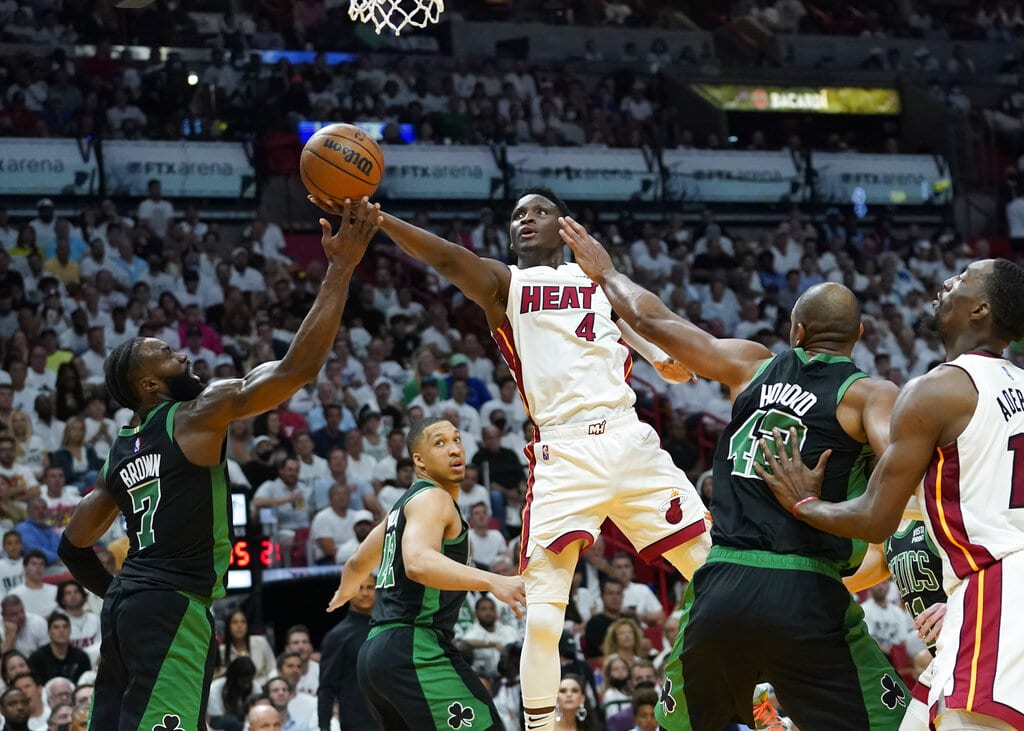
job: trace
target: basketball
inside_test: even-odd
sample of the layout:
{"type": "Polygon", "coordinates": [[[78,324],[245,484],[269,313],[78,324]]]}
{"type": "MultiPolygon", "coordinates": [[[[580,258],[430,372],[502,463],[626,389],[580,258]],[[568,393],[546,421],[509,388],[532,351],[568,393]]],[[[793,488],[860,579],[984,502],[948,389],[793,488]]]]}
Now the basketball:
{"type": "Polygon", "coordinates": [[[338,123],[324,127],[311,136],[303,148],[300,160],[300,176],[307,190],[313,195],[328,202],[341,203],[347,198],[357,200],[363,196],[372,196],[381,182],[384,165],[383,154],[378,144],[365,131],[351,124],[338,123]]]}

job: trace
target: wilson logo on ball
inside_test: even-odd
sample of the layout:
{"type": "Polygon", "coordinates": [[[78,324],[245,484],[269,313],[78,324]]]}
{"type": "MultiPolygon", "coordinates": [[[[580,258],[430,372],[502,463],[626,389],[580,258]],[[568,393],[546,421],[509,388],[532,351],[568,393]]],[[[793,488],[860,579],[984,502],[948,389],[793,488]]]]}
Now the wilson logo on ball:
{"type": "Polygon", "coordinates": [[[342,155],[346,163],[350,164],[364,174],[369,174],[373,169],[374,165],[372,160],[363,156],[355,150],[341,144],[333,139],[327,138],[323,140],[323,146],[335,151],[342,155]]]}

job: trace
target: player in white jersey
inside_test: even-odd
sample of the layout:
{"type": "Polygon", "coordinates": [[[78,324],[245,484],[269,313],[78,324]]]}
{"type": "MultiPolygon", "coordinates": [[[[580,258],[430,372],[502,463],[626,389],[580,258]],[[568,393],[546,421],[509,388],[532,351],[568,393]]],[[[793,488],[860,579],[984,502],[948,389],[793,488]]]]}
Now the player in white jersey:
{"type": "MultiPolygon", "coordinates": [[[[519,266],[481,258],[468,250],[386,214],[381,229],[408,254],[431,265],[482,308],[495,339],[516,380],[522,398],[539,436],[525,449],[531,468],[524,504],[521,568],[526,583],[528,608],[521,677],[527,730],[553,729],[560,665],[557,648],[574,570],[580,554],[597,538],[603,520],[610,516],[645,559],[662,555],[687,577],[704,561],[710,546],[702,504],[692,485],[662,449],[655,430],[639,421],[633,408],[634,394],[626,381],[632,364],[624,339],[657,366],[664,376],[669,359],[625,327],[618,327],[605,294],[575,264],[565,263],[557,218],[568,210],[551,190],[534,188],[518,199],[510,225],[510,242],[519,266]]],[[[337,213],[337,209],[311,197],[322,209],[337,213]]]]}
{"type": "MultiPolygon", "coordinates": [[[[945,619],[938,641],[929,705],[935,729],[1023,729],[1024,717],[1024,631],[1015,617],[1024,602],[1024,371],[1001,357],[1009,343],[1024,336],[1024,269],[1003,259],[973,262],[963,273],[947,280],[934,305],[937,326],[946,346],[947,362],[907,384],[897,400],[892,417],[890,446],[879,461],[864,496],[838,505],[817,499],[827,452],[813,471],[804,466],[797,451],[788,459],[776,459],[768,445],[762,444],[770,472],[757,469],[784,506],[813,526],[839,535],[880,541],[894,532],[909,498],[916,493],[926,515],[928,529],[943,558],[944,587],[949,597],[945,619]]],[[[782,433],[775,432],[775,447],[782,455],[782,433]]]]}

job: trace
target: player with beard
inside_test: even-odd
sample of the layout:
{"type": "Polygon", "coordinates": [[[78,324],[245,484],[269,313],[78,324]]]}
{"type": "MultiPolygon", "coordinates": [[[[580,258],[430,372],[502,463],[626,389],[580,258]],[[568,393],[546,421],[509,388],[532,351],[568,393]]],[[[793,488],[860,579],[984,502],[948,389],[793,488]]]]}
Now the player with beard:
{"type": "MultiPolygon", "coordinates": [[[[862,496],[839,504],[822,499],[820,489],[829,453],[822,454],[813,470],[806,467],[797,449],[787,458],[778,459],[766,440],[760,441],[767,468],[756,467],[783,507],[809,526],[838,535],[879,541],[894,533],[909,498],[915,495],[926,516],[925,525],[941,556],[947,609],[938,641],[928,701],[932,727],[940,731],[972,729],[1024,729],[1024,634],[1015,618],[1024,599],[1024,417],[1024,372],[1001,355],[1010,343],[1024,336],[1024,269],[1008,261],[988,259],[971,263],[962,273],[947,279],[934,304],[937,328],[945,344],[947,361],[905,385],[893,408],[890,441],[862,496]]],[[[783,434],[776,429],[773,446],[783,455],[783,434]]]]}
{"type": "Polygon", "coordinates": [[[231,422],[271,410],[317,376],[334,342],[352,274],[381,222],[377,208],[367,205],[357,207],[346,204],[339,230],[332,235],[330,224],[321,218],[323,248],[329,263],[320,291],[282,360],[260,364],[243,378],[224,380],[204,388],[192,371],[187,355],[154,338],[133,338],[114,349],[105,362],[106,387],[115,400],[135,413],[131,424],[120,430],[93,490],[77,507],[60,542],[59,555],[78,581],[103,598],[101,653],[90,722],[91,729],[198,728],[205,722],[207,695],[217,650],[210,604],[224,594],[230,547],[228,531],[229,495],[225,456],[226,432],[231,422]],[[126,517],[130,548],[120,574],[115,579],[101,565],[92,547],[121,513],[126,517]]]}

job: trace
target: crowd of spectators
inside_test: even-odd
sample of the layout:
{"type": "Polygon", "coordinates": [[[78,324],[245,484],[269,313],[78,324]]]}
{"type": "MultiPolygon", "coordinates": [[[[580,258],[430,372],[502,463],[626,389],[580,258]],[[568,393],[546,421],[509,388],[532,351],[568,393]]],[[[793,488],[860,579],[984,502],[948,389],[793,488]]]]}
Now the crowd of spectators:
{"type": "MultiPolygon", "coordinates": [[[[671,110],[671,91],[664,78],[653,73],[682,54],[683,63],[695,67],[715,64],[706,46],[698,53],[691,47],[669,50],[664,39],[657,39],[648,50],[638,50],[634,41],[623,44],[621,72],[589,76],[520,62],[498,65],[490,60],[448,59],[426,68],[410,56],[386,57],[386,62],[363,54],[354,62],[329,65],[322,52],[309,64],[294,64],[284,57],[272,65],[264,63],[260,55],[213,49],[201,64],[189,66],[173,50],[164,61],[139,61],[112,52],[108,42],[100,42],[91,58],[74,59],[58,48],[48,56],[25,54],[0,60],[0,135],[98,137],[120,139],[248,139],[281,127],[293,133],[301,119],[385,122],[384,140],[390,144],[403,144],[398,125],[412,125],[418,144],[517,144],[638,146],[646,143],[666,147],[693,145],[693,135],[671,110]]],[[[594,49],[585,53],[591,61],[602,56],[594,49]]]]}
{"type": "MultiPolygon", "coordinates": [[[[263,362],[281,357],[320,283],[324,264],[290,259],[283,230],[261,209],[240,235],[232,235],[191,207],[178,211],[153,180],[147,198],[130,211],[109,200],[91,202],[72,216],[59,216],[51,199],[40,199],[35,217],[14,222],[0,210],[0,528],[11,531],[13,578],[3,585],[37,617],[53,616],[43,573],[61,570],[52,549],[70,510],[91,485],[118,425],[129,418],[103,392],[102,362],[111,348],[136,333],[161,338],[187,353],[203,381],[236,376],[263,362]]],[[[443,416],[463,428],[469,463],[458,504],[469,522],[476,561],[492,570],[513,572],[527,473],[523,447],[533,434],[507,367],[498,357],[481,315],[442,280],[382,241],[374,245],[359,272],[332,353],[318,378],[277,410],[234,424],[228,438],[229,480],[252,496],[252,520],[276,539],[279,565],[341,565],[411,482],[414,473],[402,440],[410,424],[426,416],[443,416]]],[[[827,280],[845,283],[863,300],[865,332],[852,357],[866,373],[902,384],[942,359],[941,343],[924,323],[935,291],[970,260],[990,253],[984,239],[968,245],[950,227],[930,232],[881,217],[870,225],[832,209],[815,218],[796,209],[770,229],[741,229],[722,224],[708,208],[694,225],[677,215],[638,221],[628,211],[609,221],[585,207],[577,215],[610,249],[618,265],[686,317],[717,336],[754,338],[777,352],[788,346],[788,314],[796,298],[809,286],[827,280]]],[[[604,675],[591,692],[593,702],[610,697],[625,709],[628,692],[600,693],[664,652],[665,601],[635,579],[629,553],[606,559],[600,547],[582,563],[568,623],[569,638],[604,675]],[[617,582],[625,600],[611,596],[617,582]]],[[[697,435],[711,439],[730,414],[729,399],[718,386],[704,381],[669,386],[641,359],[632,372],[641,408],[660,419],[665,447],[702,489],[710,454],[697,435]]],[[[480,673],[497,677],[500,652],[522,636],[521,624],[505,607],[471,601],[458,631],[480,673]]],[[[485,256],[508,259],[507,234],[489,208],[475,220],[433,221],[423,213],[416,222],[485,256]]],[[[47,640],[40,618],[32,642],[26,656],[47,640]]],[[[302,678],[309,674],[309,653],[298,662],[302,678]]],[[[1014,361],[1024,364],[1024,350],[1013,351],[1014,361]]],[[[121,537],[117,524],[104,541],[121,537]]]]}
{"type": "MultiPolygon", "coordinates": [[[[107,198],[59,215],[52,199],[39,199],[34,217],[13,220],[0,209],[0,496],[3,682],[24,694],[23,711],[0,704],[3,717],[74,723],[88,694],[98,646],[98,602],[73,582],[57,585],[56,541],[74,506],[91,487],[118,426],[128,420],[103,390],[102,364],[112,347],[137,334],[161,338],[186,352],[203,381],[233,377],[282,356],[324,277],[323,263],[293,260],[282,227],[261,208],[240,234],[166,200],[155,180],[137,207],[107,198]]],[[[323,44],[344,4],[298,0],[291,23],[223,16],[211,35],[186,15],[216,3],[159,1],[128,23],[106,3],[0,2],[2,38],[55,47],[49,55],[6,57],[0,65],[0,134],[232,140],[307,119],[385,120],[387,141],[398,145],[398,122],[414,124],[419,142],[722,146],[718,139],[696,140],[671,109],[659,70],[672,63],[707,69],[718,64],[708,48],[624,45],[622,58],[608,59],[589,46],[586,61],[624,63],[629,72],[587,77],[521,63],[447,59],[428,69],[408,57],[330,65],[322,54],[308,65],[266,64],[250,49],[323,44]],[[134,61],[110,52],[110,41],[211,46],[209,62],[193,71],[173,52],[165,61],[134,61]],[[97,44],[92,58],[70,58],[62,46],[75,41],[97,44]]],[[[276,410],[232,425],[227,444],[230,481],[253,498],[251,521],[274,539],[278,566],[341,566],[414,478],[403,435],[419,418],[442,415],[463,429],[469,463],[458,503],[470,527],[475,561],[496,572],[513,572],[528,470],[523,449],[533,434],[507,365],[499,358],[479,311],[437,277],[381,240],[361,266],[332,354],[317,379],[276,410]]],[[[676,213],[642,219],[627,211],[610,218],[584,207],[577,216],[610,248],[618,266],[715,336],[754,338],[776,352],[788,346],[788,312],[803,290],[826,279],[849,285],[863,302],[865,331],[853,358],[866,373],[902,384],[942,358],[941,344],[926,323],[934,292],[969,261],[991,253],[984,238],[969,244],[950,226],[929,230],[881,215],[870,224],[832,208],[816,216],[795,208],[769,228],[730,226],[707,208],[695,223],[676,213]]],[[[558,702],[567,717],[587,708],[579,728],[632,729],[657,695],[661,667],[679,625],[672,594],[656,595],[636,574],[643,569],[610,538],[590,551],[578,569],[561,652],[569,686],[558,702]]],[[[297,729],[314,728],[319,674],[312,636],[304,627],[276,628],[281,655],[237,611],[224,619],[222,673],[211,694],[213,728],[235,728],[260,696],[297,729]]],[[[632,380],[643,413],[660,424],[664,446],[706,496],[710,450],[731,409],[727,393],[706,380],[671,386],[637,358],[632,380]]],[[[471,593],[456,629],[459,642],[515,726],[521,620],[486,596],[471,593]]],[[[668,11],[690,13],[709,29],[730,19],[699,16],[701,3],[544,3],[526,3],[523,11],[575,23],[648,24],[668,11]]],[[[510,253],[501,211],[486,209],[475,219],[418,217],[416,223],[483,255],[506,261],[510,253]]],[[[734,5],[734,16],[748,14],[775,29],[860,34],[853,26],[816,27],[827,4],[781,0],[734,5]]],[[[894,37],[923,23],[897,22],[895,6],[871,3],[828,18],[863,16],[894,37]]],[[[979,27],[1018,34],[1019,7],[1011,3],[988,3],[973,15],[979,27]]],[[[1014,89],[1001,104],[1003,133],[1019,146],[1024,93],[1014,89]]],[[[1015,176],[1007,183],[1011,237],[1024,255],[1024,204],[1015,176]]],[[[102,540],[111,571],[125,542],[117,523],[102,540]]],[[[971,58],[958,54],[942,63],[953,73],[971,73],[971,58]]],[[[765,150],[771,143],[755,132],[740,147],[765,150]]],[[[1010,356],[1024,366],[1024,348],[1010,356]]],[[[893,71],[904,61],[885,56],[893,71]]]]}
{"type": "Polygon", "coordinates": [[[758,21],[774,32],[890,38],[949,38],[963,40],[1014,41],[1024,37],[1024,6],[1013,0],[989,0],[985,2],[961,4],[927,0],[913,0],[897,3],[871,0],[853,5],[832,0],[740,0],[731,4],[729,16],[733,18],[748,18],[758,21]]]}

